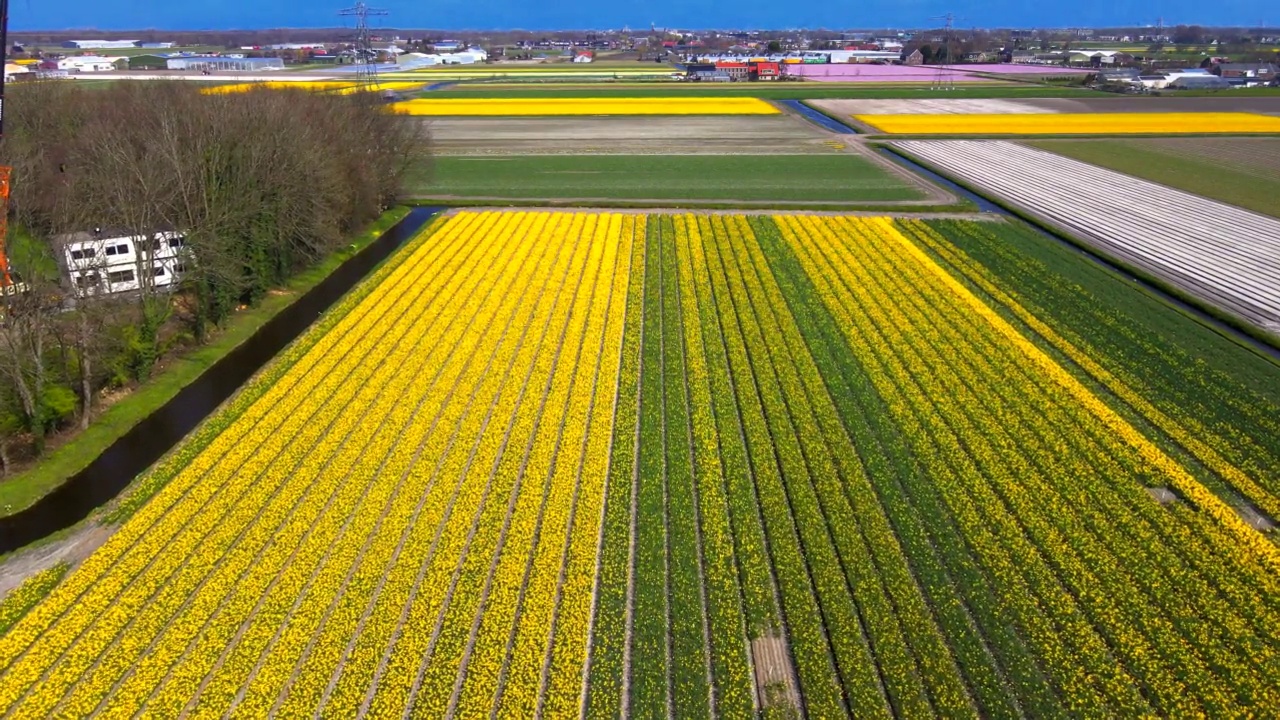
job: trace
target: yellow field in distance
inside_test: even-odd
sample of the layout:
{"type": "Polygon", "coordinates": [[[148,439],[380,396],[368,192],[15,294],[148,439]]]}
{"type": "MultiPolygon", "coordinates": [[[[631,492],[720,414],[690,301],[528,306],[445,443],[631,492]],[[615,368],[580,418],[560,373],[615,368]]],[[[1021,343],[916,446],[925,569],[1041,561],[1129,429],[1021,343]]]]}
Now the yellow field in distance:
{"type": "Polygon", "coordinates": [[[977,114],[853,115],[855,119],[889,134],[1004,135],[1095,135],[1118,134],[1165,134],[1280,133],[1280,117],[1238,112],[1169,113],[1150,112],[1144,113],[977,114]]]}
{"type": "Polygon", "coordinates": [[[345,95],[368,91],[405,90],[422,86],[422,81],[409,81],[383,82],[376,85],[361,86],[351,81],[259,81],[225,85],[218,85],[202,89],[203,93],[214,94],[245,92],[255,88],[278,89],[300,89],[318,92],[331,92],[338,95],[345,95]]]}
{"type": "Polygon", "coordinates": [[[665,98],[612,98],[608,99],[576,98],[533,99],[529,98],[505,99],[497,98],[465,99],[415,99],[393,104],[397,110],[411,115],[428,116],[559,116],[582,115],[768,115],[781,113],[778,109],[765,101],[753,98],[684,98],[669,97],[665,98]]]}
{"type": "Polygon", "coordinates": [[[351,81],[261,81],[222,85],[218,85],[202,89],[202,93],[215,94],[242,92],[246,92],[254,88],[281,89],[291,88],[318,91],[340,90],[354,87],[355,83],[351,81]]]}

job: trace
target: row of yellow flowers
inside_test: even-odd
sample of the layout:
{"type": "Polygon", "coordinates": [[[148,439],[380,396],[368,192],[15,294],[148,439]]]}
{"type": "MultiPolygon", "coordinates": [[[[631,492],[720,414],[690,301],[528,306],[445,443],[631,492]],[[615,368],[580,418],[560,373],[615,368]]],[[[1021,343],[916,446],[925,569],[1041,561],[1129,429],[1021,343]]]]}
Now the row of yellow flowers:
{"type": "MultiPolygon", "coordinates": [[[[253,542],[271,542],[274,527],[261,519],[304,484],[288,484],[289,464],[274,457],[279,451],[289,458],[337,434],[326,433],[325,418],[349,418],[343,389],[363,388],[357,380],[380,339],[379,333],[366,333],[347,357],[348,363],[366,363],[328,376],[324,384],[298,397],[311,399],[292,411],[290,419],[303,425],[295,429],[275,428],[264,438],[262,424],[208,472],[195,489],[224,487],[218,499],[230,505],[225,513],[206,505],[196,520],[179,520],[177,510],[163,517],[158,525],[179,524],[179,539],[170,541],[149,565],[137,570],[124,592],[102,600],[106,608],[74,640],[74,646],[53,669],[63,680],[73,680],[100,655],[92,675],[78,680],[71,704],[96,702],[92,699],[111,690],[115,677],[133,657],[145,652],[160,629],[176,629],[167,624],[174,613],[187,622],[198,617],[191,604],[191,589],[200,588],[219,593],[228,588],[227,583],[209,582],[217,571],[232,579],[251,562],[253,542]],[[245,489],[232,489],[241,482],[245,489]]],[[[23,708],[46,708],[45,703],[56,702],[66,687],[46,681],[23,708]]],[[[90,597],[79,597],[77,611],[111,585],[107,581],[128,573],[124,565],[117,565],[109,577],[94,585],[90,597]]],[[[38,644],[42,652],[49,650],[68,623],[64,622],[38,644]]],[[[129,669],[137,682],[157,682],[161,676],[149,676],[129,669]]],[[[305,377],[311,367],[304,361],[293,369],[305,377]]],[[[59,658],[53,651],[42,654],[46,663],[59,658]]],[[[405,304],[393,318],[408,318],[405,304]]],[[[176,509],[183,510],[193,498],[190,494],[176,509]]],[[[8,678],[27,668],[21,665],[10,670],[8,678]]],[[[175,649],[170,643],[159,656],[175,649]]],[[[246,414],[240,421],[254,421],[246,414]]],[[[276,405],[275,413],[286,410],[276,405]]]]}
{"type": "Polygon", "coordinates": [[[781,113],[774,105],[756,98],[727,97],[719,98],[697,97],[662,97],[656,98],[451,98],[444,99],[422,98],[393,103],[393,109],[408,115],[421,116],[569,116],[592,115],[769,115],[781,113]]]}
{"type": "Polygon", "coordinates": [[[1266,644],[1247,620],[1219,603],[1212,587],[1205,587],[1210,608],[1189,613],[1179,587],[1166,585],[1166,572],[1204,583],[1188,571],[1166,541],[1154,541],[1144,519],[1159,511],[1135,481],[1154,470],[1181,484],[1190,476],[1153,456],[1160,451],[1116,415],[982,303],[886,221],[778,219],[832,312],[843,318],[850,341],[931,472],[974,546],[975,556],[989,566],[1026,636],[1032,639],[1066,702],[1079,708],[1105,704],[1142,712],[1149,702],[1163,712],[1224,713],[1242,696],[1264,707],[1274,701],[1275,688],[1262,671],[1274,649],[1254,661],[1244,649],[1266,644]],[[1058,607],[1050,616],[1024,602],[1022,585],[1047,608],[1058,607]],[[988,533],[1016,553],[1017,563],[982,538],[988,533]]]}
{"type": "MultiPolygon", "coordinates": [[[[96,638],[108,643],[131,617],[130,610],[148,601],[173,573],[193,559],[199,562],[216,556],[215,537],[240,528],[231,518],[252,518],[275,487],[257,480],[255,470],[267,455],[260,453],[289,445],[288,440],[308,443],[307,430],[320,431],[300,410],[308,398],[333,398],[329,406],[340,410],[348,393],[354,392],[364,355],[379,345],[381,336],[362,331],[362,323],[387,313],[412,283],[413,274],[429,268],[437,257],[435,251],[406,262],[384,277],[390,292],[373,295],[346,314],[301,357],[292,362],[292,370],[242,412],[201,453],[188,461],[163,489],[44,602],[2,639],[4,684],[0,702],[7,708],[39,681],[42,696],[67,689],[43,677],[73,645],[96,638]]],[[[91,664],[97,655],[78,650],[66,657],[75,665],[91,664]]],[[[74,679],[60,666],[59,677],[68,683],[74,679]]],[[[294,359],[286,355],[285,368],[294,359]]],[[[173,469],[162,465],[160,474],[173,469]]]]}
{"type": "MultiPolygon", "coordinates": [[[[937,232],[921,221],[901,222],[922,245],[931,249],[946,261],[962,269],[968,279],[1010,311],[1036,333],[1065,355],[1074,363],[1179,444],[1272,517],[1280,517],[1280,498],[1261,485],[1258,480],[1221,455],[1219,450],[1230,443],[1191,416],[1175,417],[1161,410],[1131,386],[1131,382],[1110,371],[1086,352],[1029,312],[1013,294],[1005,290],[976,263],[959,252],[937,232]]],[[[1259,422],[1268,422],[1269,418],[1259,418],[1259,422]]]]}
{"type": "Polygon", "coordinates": [[[1139,112],[1133,113],[932,114],[901,114],[853,115],[856,120],[886,133],[921,135],[1103,135],[1126,134],[1211,134],[1280,133],[1280,117],[1242,112],[1139,112]]]}

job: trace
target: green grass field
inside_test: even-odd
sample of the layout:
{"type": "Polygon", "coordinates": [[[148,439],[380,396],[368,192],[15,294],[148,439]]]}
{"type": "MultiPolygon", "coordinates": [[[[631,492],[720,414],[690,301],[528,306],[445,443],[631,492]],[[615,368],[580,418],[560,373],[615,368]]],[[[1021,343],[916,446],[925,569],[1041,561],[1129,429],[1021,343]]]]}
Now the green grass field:
{"type": "Polygon", "coordinates": [[[661,200],[817,202],[887,202],[922,199],[922,194],[908,183],[858,156],[842,154],[834,155],[745,156],[727,155],[669,156],[626,155],[622,156],[559,156],[435,157],[430,168],[420,168],[409,181],[409,192],[422,196],[444,196],[460,198],[560,199],[661,200]]]}
{"type": "Polygon", "coordinates": [[[1280,139],[1228,138],[1180,138],[1162,139],[1053,140],[1031,142],[1027,144],[1066,156],[1265,214],[1280,217],[1280,139]]]}

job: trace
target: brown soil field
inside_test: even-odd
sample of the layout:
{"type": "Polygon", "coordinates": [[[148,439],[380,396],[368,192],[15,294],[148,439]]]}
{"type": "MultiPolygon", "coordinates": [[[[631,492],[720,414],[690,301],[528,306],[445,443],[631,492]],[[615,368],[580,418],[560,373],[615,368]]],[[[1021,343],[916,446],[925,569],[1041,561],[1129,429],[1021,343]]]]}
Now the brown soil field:
{"type": "Polygon", "coordinates": [[[834,147],[827,144],[834,137],[797,116],[784,114],[774,116],[602,117],[456,118],[435,118],[423,121],[430,128],[432,152],[444,155],[583,154],[779,154],[831,153],[834,147]]]}

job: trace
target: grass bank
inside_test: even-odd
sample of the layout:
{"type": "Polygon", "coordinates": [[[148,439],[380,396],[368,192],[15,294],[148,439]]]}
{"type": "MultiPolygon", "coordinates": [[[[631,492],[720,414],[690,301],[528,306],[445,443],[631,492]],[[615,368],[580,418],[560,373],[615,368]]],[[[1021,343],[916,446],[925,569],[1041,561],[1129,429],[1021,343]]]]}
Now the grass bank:
{"type": "Polygon", "coordinates": [[[30,468],[0,481],[0,516],[10,515],[27,507],[59,486],[82,469],[139,422],[163,405],[220,359],[251,336],[269,320],[300,297],[407,214],[408,208],[398,207],[386,213],[345,247],[311,268],[295,276],[288,285],[267,296],[260,305],[234,315],[209,343],[195,348],[169,362],[149,380],[95,418],[88,428],[60,445],[30,468]]]}

